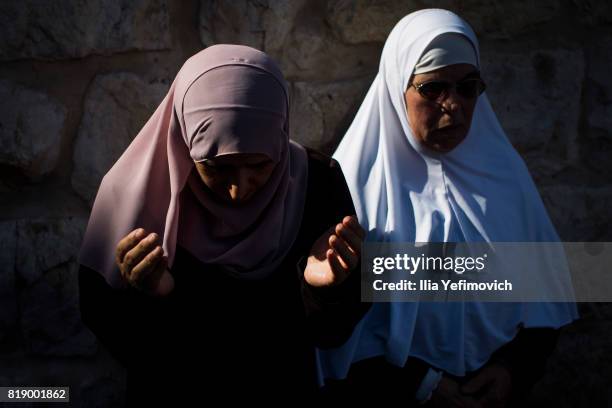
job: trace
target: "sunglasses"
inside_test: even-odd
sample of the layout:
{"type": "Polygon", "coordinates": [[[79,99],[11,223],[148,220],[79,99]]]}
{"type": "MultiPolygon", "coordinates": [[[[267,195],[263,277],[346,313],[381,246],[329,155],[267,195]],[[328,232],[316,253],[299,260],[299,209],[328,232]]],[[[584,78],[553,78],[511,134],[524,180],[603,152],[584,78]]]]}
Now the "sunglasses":
{"type": "Polygon", "coordinates": [[[432,80],[418,84],[412,83],[409,85],[412,86],[426,99],[433,101],[437,101],[447,96],[453,87],[458,95],[466,99],[473,99],[477,97],[485,91],[486,85],[482,79],[478,77],[464,79],[455,83],[439,80],[432,80]]]}

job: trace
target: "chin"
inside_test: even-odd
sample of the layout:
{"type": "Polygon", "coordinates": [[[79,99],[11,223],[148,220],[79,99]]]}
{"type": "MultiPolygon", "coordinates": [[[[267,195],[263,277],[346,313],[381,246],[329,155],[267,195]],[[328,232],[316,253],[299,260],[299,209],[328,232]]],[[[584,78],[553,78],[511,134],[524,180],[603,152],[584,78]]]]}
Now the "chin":
{"type": "Polygon", "coordinates": [[[434,137],[429,138],[425,144],[428,148],[434,151],[441,153],[449,153],[462,143],[465,139],[467,135],[464,129],[454,129],[447,132],[438,131],[432,136],[434,137]]]}

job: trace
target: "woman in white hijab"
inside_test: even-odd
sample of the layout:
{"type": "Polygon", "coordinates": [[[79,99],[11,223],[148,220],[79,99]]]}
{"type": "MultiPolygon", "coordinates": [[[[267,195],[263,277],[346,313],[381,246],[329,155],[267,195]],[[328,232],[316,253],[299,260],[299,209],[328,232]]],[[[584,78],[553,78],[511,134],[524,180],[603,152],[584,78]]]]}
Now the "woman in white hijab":
{"type": "MultiPolygon", "coordinates": [[[[334,155],[343,168],[361,225],[369,232],[368,240],[388,242],[555,242],[559,239],[524,163],[508,141],[484,92],[485,87],[480,75],[478,42],[472,29],[460,17],[446,10],[428,9],[405,16],[390,33],[383,50],[379,71],[354,120],[334,155]]],[[[507,403],[512,390],[527,389],[542,372],[547,355],[554,349],[557,329],[577,318],[575,305],[564,303],[419,303],[376,303],[356,328],[348,342],[342,348],[318,353],[320,378],[326,381],[349,378],[343,384],[352,393],[409,402],[415,400],[441,406],[498,406],[507,403]]]]}

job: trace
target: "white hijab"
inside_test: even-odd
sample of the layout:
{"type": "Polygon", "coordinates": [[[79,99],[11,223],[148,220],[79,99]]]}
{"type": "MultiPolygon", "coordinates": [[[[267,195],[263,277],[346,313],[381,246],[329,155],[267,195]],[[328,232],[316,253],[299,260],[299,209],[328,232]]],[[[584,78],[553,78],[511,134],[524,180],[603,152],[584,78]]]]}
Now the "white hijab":
{"type": "MultiPolygon", "coordinates": [[[[458,33],[468,38],[479,56],[477,39],[469,25],[450,11],[429,8],[406,16],[395,26],[385,43],[378,72],[353,122],[334,155],[344,172],[360,222],[369,233],[368,240],[391,242],[555,242],[559,240],[525,164],[509,142],[485,94],[478,98],[469,135],[456,149],[444,155],[427,151],[415,140],[407,119],[404,94],[416,64],[430,43],[443,33],[458,33]]],[[[384,355],[390,363],[403,367],[409,355],[418,357],[434,367],[460,377],[482,366],[495,350],[512,339],[521,327],[559,327],[577,318],[576,305],[564,303],[418,303],[397,302],[375,304],[356,327],[351,338],[339,349],[318,352],[319,378],[345,378],[352,363],[367,358],[384,355]]]]}

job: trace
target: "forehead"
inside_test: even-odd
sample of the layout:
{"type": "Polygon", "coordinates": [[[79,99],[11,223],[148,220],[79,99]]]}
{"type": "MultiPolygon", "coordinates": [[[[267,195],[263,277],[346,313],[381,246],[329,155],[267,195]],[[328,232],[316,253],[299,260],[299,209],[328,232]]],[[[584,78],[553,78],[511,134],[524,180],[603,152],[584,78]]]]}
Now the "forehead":
{"type": "Polygon", "coordinates": [[[415,75],[413,79],[418,82],[422,82],[426,80],[440,79],[442,80],[455,81],[460,80],[471,74],[477,73],[478,71],[476,67],[470,64],[454,64],[429,72],[415,75]]]}

